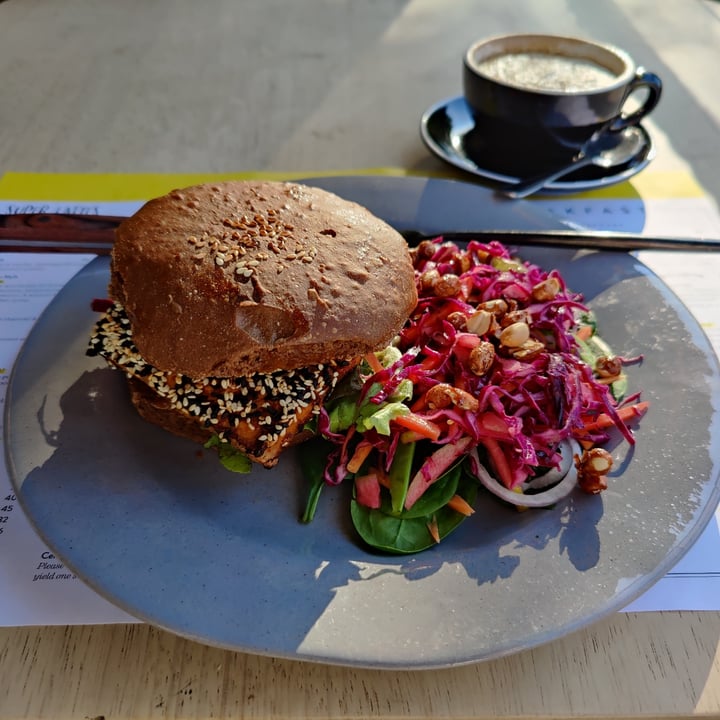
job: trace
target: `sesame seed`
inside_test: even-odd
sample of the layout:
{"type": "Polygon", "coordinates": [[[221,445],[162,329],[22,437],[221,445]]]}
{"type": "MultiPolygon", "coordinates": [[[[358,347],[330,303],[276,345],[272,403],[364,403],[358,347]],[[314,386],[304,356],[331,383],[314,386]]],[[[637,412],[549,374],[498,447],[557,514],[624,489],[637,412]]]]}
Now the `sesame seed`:
{"type": "MultiPolygon", "coordinates": [[[[223,378],[211,377],[194,380],[179,374],[159,371],[144,360],[133,343],[130,324],[122,306],[116,303],[98,321],[88,343],[87,355],[104,357],[110,365],[118,367],[128,376],[141,380],[170,406],[202,427],[210,429],[219,436],[246,450],[251,457],[260,457],[268,448],[275,447],[286,436],[289,426],[308,405],[323,399],[335,385],[339,375],[335,364],[318,365],[294,370],[242,377],[223,378]],[[262,430],[254,440],[241,443],[240,438],[256,432],[261,426],[262,430]]],[[[316,406],[312,410],[316,415],[320,408],[316,406]]]]}

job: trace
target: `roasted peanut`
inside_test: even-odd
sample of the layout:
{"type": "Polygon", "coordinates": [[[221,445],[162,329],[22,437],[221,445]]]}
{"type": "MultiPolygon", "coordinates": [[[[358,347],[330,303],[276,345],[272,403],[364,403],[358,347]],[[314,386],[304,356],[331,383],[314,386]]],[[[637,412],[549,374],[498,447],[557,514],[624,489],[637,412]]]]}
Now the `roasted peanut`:
{"type": "Polygon", "coordinates": [[[615,377],[621,374],[622,370],[622,362],[619,358],[615,357],[602,356],[597,358],[595,365],[595,370],[599,376],[607,378],[611,377],[615,377]]]}
{"type": "Polygon", "coordinates": [[[530,315],[528,311],[524,309],[518,310],[510,310],[503,315],[500,319],[500,324],[502,328],[507,327],[512,324],[518,322],[530,323],[530,315]]]}
{"type": "Polygon", "coordinates": [[[460,277],[452,273],[445,273],[436,280],[433,286],[433,290],[436,295],[440,297],[454,297],[461,291],[460,277]]]}
{"type": "Polygon", "coordinates": [[[528,324],[524,322],[515,322],[502,330],[499,338],[502,345],[508,348],[520,348],[530,337],[530,330],[528,324]]]}
{"type": "Polygon", "coordinates": [[[468,365],[472,373],[480,377],[489,371],[495,358],[495,350],[493,344],[483,340],[478,346],[472,349],[469,356],[468,365]]]}
{"type": "Polygon", "coordinates": [[[434,268],[424,271],[420,277],[420,282],[422,290],[433,290],[435,284],[440,277],[440,274],[438,270],[434,268]]]}
{"type": "Polygon", "coordinates": [[[467,330],[479,336],[481,336],[491,331],[495,322],[494,316],[490,311],[480,309],[467,318],[467,330]]]}
{"type": "Polygon", "coordinates": [[[601,448],[592,448],[592,449],[584,451],[581,457],[575,456],[575,462],[578,474],[578,485],[586,492],[594,494],[598,493],[607,488],[606,476],[612,468],[613,464],[612,456],[605,450],[601,448]]]}
{"type": "Polygon", "coordinates": [[[459,311],[449,313],[446,319],[454,328],[460,331],[466,331],[468,328],[468,319],[466,315],[459,311]]]}
{"type": "Polygon", "coordinates": [[[496,316],[502,316],[509,310],[508,304],[505,300],[501,299],[492,300],[486,301],[478,305],[478,309],[482,309],[492,313],[496,316]]]}
{"type": "Polygon", "coordinates": [[[551,276],[535,285],[532,290],[532,298],[538,301],[548,301],[554,299],[561,289],[561,284],[558,278],[551,276]]]}
{"type": "Polygon", "coordinates": [[[530,338],[518,348],[512,351],[512,356],[516,359],[525,361],[534,359],[536,357],[545,349],[545,345],[540,341],[530,338]]]}
{"type": "Polygon", "coordinates": [[[415,252],[416,257],[420,259],[428,259],[432,258],[435,253],[437,249],[437,245],[433,242],[429,240],[424,240],[416,247],[415,252]]]}
{"type": "Polygon", "coordinates": [[[453,405],[465,410],[476,411],[480,405],[478,401],[472,394],[446,383],[439,383],[428,390],[426,394],[426,399],[430,408],[444,408],[453,405]]]}
{"type": "Polygon", "coordinates": [[[471,259],[466,252],[456,254],[453,260],[456,270],[458,274],[462,274],[471,269],[472,263],[471,259]]]}

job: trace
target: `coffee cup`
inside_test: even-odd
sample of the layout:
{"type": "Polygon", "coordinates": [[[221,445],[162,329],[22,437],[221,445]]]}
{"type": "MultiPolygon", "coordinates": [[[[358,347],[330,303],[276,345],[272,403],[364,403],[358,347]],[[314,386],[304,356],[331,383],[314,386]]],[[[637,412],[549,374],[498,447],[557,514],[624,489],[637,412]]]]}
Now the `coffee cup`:
{"type": "Polygon", "coordinates": [[[474,128],[466,140],[468,154],[481,155],[485,167],[521,177],[570,160],[594,134],[603,129],[616,130],[638,123],[658,104],[662,91],[662,82],[657,75],[638,66],[627,52],[617,47],[580,38],[533,34],[489,37],[473,43],[465,53],[463,65],[463,87],[465,99],[473,116],[474,128]],[[645,90],[641,103],[634,93],[645,90]]]}

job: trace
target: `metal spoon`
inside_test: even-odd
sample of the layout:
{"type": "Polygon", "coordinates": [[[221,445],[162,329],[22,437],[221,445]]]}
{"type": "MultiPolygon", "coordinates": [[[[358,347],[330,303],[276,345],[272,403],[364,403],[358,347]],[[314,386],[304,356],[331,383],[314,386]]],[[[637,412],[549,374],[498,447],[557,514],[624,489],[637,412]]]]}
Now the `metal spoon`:
{"type": "Polygon", "coordinates": [[[503,194],[514,199],[524,198],[536,192],[555,180],[582,167],[593,165],[604,168],[609,168],[626,163],[638,154],[646,140],[641,132],[636,126],[631,126],[616,132],[606,130],[593,135],[571,162],[550,172],[546,172],[502,190],[503,194]]]}

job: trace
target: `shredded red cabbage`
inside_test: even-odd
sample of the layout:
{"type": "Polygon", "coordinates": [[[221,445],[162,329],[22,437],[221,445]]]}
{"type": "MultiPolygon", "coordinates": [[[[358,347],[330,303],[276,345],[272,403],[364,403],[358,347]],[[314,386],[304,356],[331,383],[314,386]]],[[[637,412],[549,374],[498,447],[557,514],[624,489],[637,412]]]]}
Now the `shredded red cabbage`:
{"type": "MultiPolygon", "coordinates": [[[[503,244],[471,242],[464,249],[440,239],[426,241],[413,251],[419,301],[396,341],[401,358],[382,370],[365,376],[361,397],[380,386],[370,401],[379,405],[390,398],[404,379],[413,382],[413,397],[406,402],[413,414],[440,427],[441,432],[435,443],[441,446],[469,436],[473,447],[482,449],[490,467],[509,490],[519,487],[544,469],[559,467],[561,458],[558,448],[569,441],[596,443],[608,439],[608,430],[587,430],[588,425],[601,414],[607,414],[629,443],[634,443],[634,436],[617,413],[617,404],[607,383],[599,381],[590,365],[580,358],[576,336],[579,316],[590,313],[581,295],[569,290],[560,274],[514,258],[503,244]],[[439,386],[462,391],[475,399],[469,408],[458,402],[432,400],[439,386]],[[514,324],[514,330],[530,332],[522,344],[504,343],[503,330],[514,324]],[[482,310],[492,315],[490,326],[482,333],[473,328],[473,318],[482,310]],[[473,364],[475,354],[480,350],[493,353],[485,371],[473,364]]],[[[326,411],[320,414],[320,432],[338,444],[328,463],[326,481],[340,483],[348,460],[350,432],[330,433],[326,411]]],[[[363,434],[382,457],[382,466],[389,469],[400,437],[408,430],[398,424],[387,437],[371,429],[363,434]]]]}

